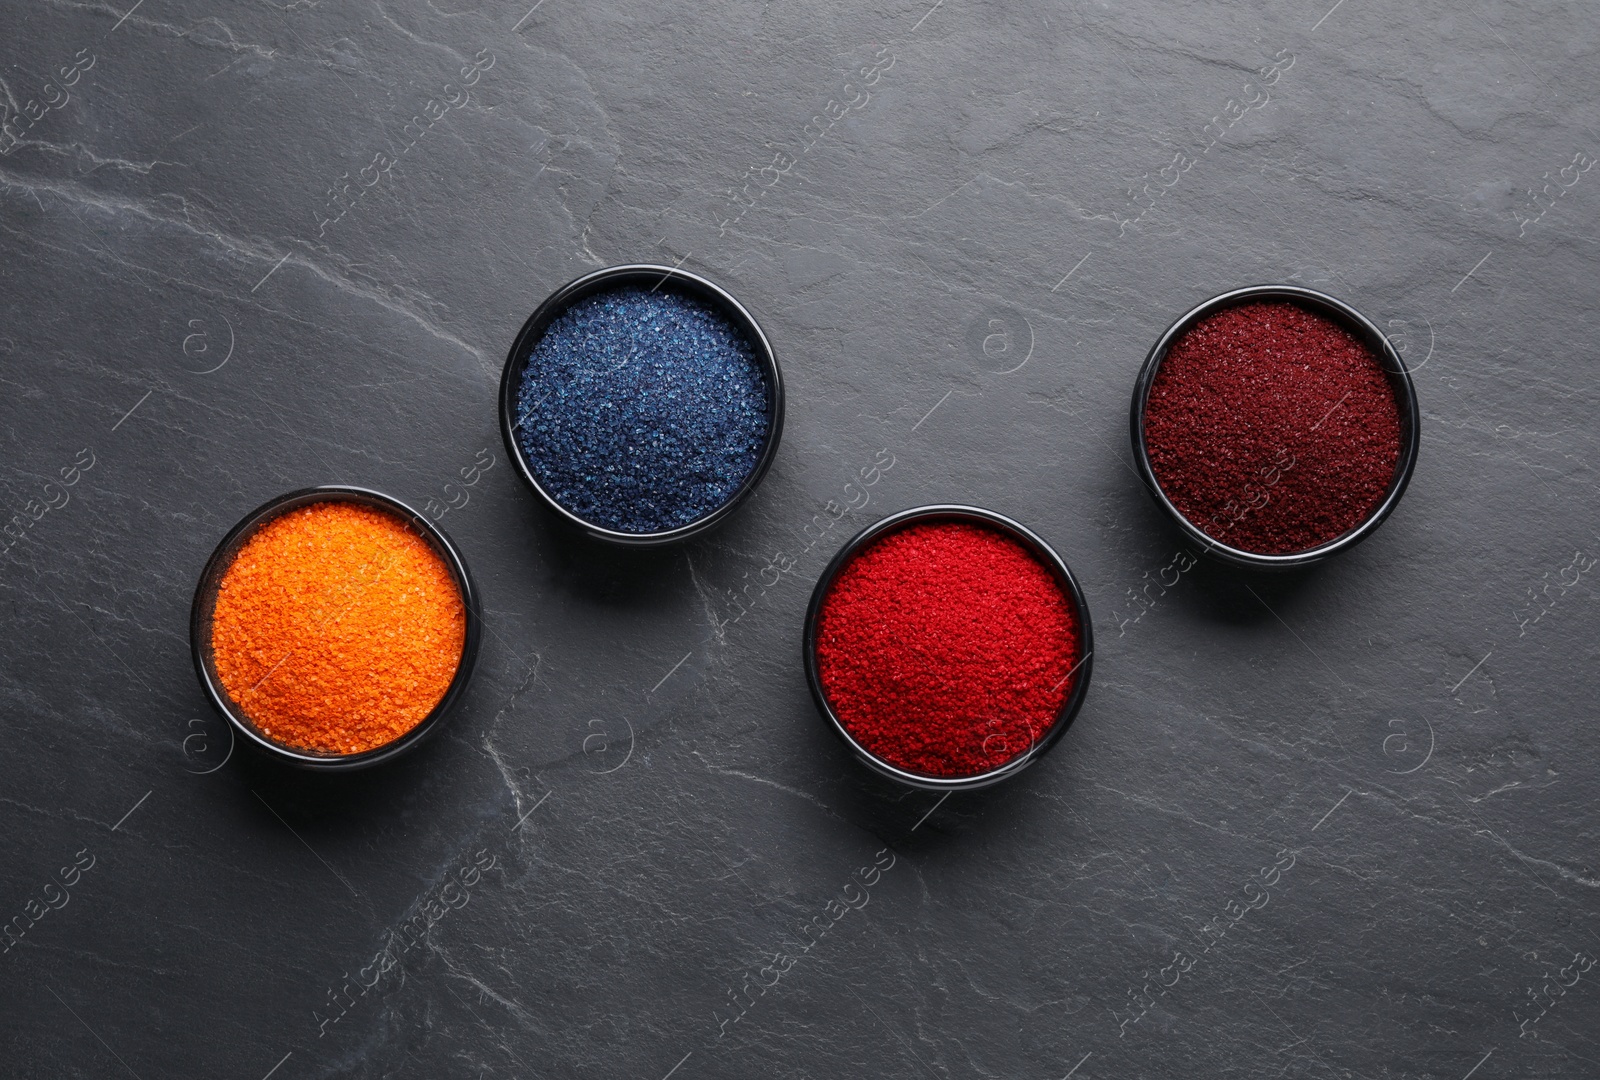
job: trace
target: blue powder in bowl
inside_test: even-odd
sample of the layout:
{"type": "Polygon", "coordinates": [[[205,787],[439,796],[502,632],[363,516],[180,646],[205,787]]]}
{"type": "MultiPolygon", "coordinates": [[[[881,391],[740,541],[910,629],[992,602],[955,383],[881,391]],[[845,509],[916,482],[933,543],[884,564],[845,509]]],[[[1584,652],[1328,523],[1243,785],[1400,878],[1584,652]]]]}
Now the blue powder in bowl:
{"type": "Polygon", "coordinates": [[[589,523],[629,534],[655,533],[692,524],[727,503],[756,468],[771,430],[768,379],[746,334],[713,304],[686,293],[624,285],[577,300],[552,321],[530,352],[518,393],[516,437],[539,484],[566,510],[589,523]]]}

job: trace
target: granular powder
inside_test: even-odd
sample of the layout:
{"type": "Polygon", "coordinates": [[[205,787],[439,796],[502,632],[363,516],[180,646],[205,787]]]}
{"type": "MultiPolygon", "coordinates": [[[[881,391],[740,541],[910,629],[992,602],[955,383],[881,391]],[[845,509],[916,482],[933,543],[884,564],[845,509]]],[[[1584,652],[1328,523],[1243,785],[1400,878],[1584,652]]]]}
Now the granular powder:
{"type": "Polygon", "coordinates": [[[1292,554],[1328,543],[1364,522],[1381,501],[1395,473],[1401,449],[1401,414],[1396,398],[1376,356],[1345,327],[1290,301],[1249,301],[1205,317],[1174,342],[1153,380],[1144,413],[1145,441],[1153,472],[1168,500],[1198,528],[1230,547],[1261,554],[1292,554]]]}
{"type": "Polygon", "coordinates": [[[734,496],[758,464],[772,426],[767,377],[746,334],[708,301],[663,286],[653,290],[627,285],[579,299],[553,320],[530,352],[519,390],[516,435],[535,476],[557,503],[585,521],[623,533],[646,534],[682,527],[714,512],[734,496]]]}
{"type": "Polygon", "coordinates": [[[265,735],[292,748],[330,754],[358,753],[385,745],[416,727],[442,699],[460,664],[465,638],[465,610],[459,590],[444,560],[397,515],[344,501],[326,501],[289,511],[267,523],[245,543],[221,579],[211,628],[215,667],[229,696],[265,735]]]}
{"type": "Polygon", "coordinates": [[[912,524],[875,540],[852,559],[835,578],[819,609],[815,652],[823,693],[842,724],[866,750],[901,769],[937,777],[966,777],[990,771],[1028,751],[1054,723],[1072,690],[1080,643],[1074,605],[1047,568],[1016,540],[997,530],[961,521],[912,524]]]}

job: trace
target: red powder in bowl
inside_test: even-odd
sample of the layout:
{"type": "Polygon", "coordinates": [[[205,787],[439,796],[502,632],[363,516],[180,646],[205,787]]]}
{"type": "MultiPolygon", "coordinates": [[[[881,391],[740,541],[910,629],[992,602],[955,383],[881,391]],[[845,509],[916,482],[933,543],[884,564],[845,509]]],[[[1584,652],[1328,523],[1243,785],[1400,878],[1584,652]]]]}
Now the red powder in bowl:
{"type": "Polygon", "coordinates": [[[1144,413],[1144,439],[1152,470],[1165,496],[1197,528],[1230,547],[1258,554],[1291,554],[1324,545],[1360,525],[1378,507],[1395,475],[1401,449],[1402,422],[1399,405],[1376,355],[1344,326],[1286,300],[1244,302],[1204,318],[1173,343],[1153,380],[1144,413]]]}
{"type": "Polygon", "coordinates": [[[1028,751],[1054,723],[1073,688],[1080,644],[1075,606],[1048,568],[1017,540],[995,529],[959,521],[912,524],[879,538],[859,552],[834,579],[820,607],[816,627],[816,657],[823,694],[844,727],[867,751],[900,769],[937,777],[968,777],[994,770],[1028,751]]]}

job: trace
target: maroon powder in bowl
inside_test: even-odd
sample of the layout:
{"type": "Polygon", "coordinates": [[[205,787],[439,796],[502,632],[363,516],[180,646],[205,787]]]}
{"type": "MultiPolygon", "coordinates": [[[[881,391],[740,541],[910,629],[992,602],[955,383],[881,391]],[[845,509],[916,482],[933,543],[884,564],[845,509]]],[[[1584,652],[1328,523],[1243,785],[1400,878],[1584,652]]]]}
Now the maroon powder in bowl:
{"type": "Polygon", "coordinates": [[[1244,302],[1207,316],[1174,341],[1153,379],[1144,412],[1144,440],[1152,470],[1166,498],[1198,529],[1227,546],[1256,554],[1281,555],[1306,551],[1333,541],[1363,523],[1379,505],[1396,473],[1402,438],[1401,410],[1377,356],[1345,326],[1287,300],[1244,302]]]}

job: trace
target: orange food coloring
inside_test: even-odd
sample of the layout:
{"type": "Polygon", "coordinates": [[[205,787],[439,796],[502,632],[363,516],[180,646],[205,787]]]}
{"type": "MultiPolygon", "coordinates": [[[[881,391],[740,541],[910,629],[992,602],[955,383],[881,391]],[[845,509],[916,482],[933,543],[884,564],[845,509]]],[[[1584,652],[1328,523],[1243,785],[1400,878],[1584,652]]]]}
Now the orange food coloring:
{"type": "Polygon", "coordinates": [[[264,735],[291,748],[325,754],[350,754],[376,749],[414,729],[442,699],[462,662],[466,633],[466,611],[460,591],[445,560],[401,518],[386,511],[342,501],[325,501],[289,511],[265,524],[244,544],[221,579],[210,634],[215,667],[227,694],[264,735]]]}

